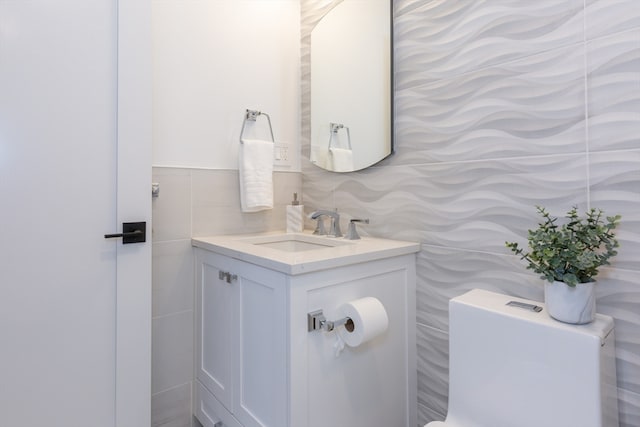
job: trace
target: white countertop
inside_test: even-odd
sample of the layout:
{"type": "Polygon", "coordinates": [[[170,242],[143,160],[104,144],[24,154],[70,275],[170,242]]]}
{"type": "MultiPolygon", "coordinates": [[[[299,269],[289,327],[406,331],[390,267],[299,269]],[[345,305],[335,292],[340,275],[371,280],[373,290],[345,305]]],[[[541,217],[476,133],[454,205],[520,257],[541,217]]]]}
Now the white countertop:
{"type": "Polygon", "coordinates": [[[192,246],[200,248],[291,275],[296,275],[369,261],[414,253],[420,250],[419,243],[367,237],[363,237],[359,240],[347,240],[343,238],[334,238],[323,236],[312,236],[311,230],[300,233],[287,233],[281,232],[259,233],[239,235],[227,235],[192,238],[192,246]],[[304,250],[293,252],[267,247],[263,245],[251,243],[264,238],[268,240],[269,236],[281,236],[285,234],[295,239],[298,235],[301,240],[313,238],[317,242],[324,242],[337,245],[308,250],[304,250]]]}

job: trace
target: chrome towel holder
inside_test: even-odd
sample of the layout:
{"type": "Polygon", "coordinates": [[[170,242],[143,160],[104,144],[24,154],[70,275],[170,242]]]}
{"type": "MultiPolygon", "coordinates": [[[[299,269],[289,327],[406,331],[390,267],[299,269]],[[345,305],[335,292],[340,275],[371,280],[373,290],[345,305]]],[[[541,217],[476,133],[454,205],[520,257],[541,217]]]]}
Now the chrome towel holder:
{"type": "Polygon", "coordinates": [[[240,136],[240,142],[243,143],[243,136],[245,128],[246,121],[256,122],[258,116],[263,115],[267,118],[271,139],[271,141],[275,143],[274,135],[273,134],[272,125],[268,114],[260,111],[247,109],[245,113],[241,131],[240,136]]]}
{"type": "MultiPolygon", "coordinates": [[[[342,129],[346,130],[348,149],[352,151],[352,148],[349,128],[343,124],[330,122],[330,132],[328,148],[331,149],[334,140],[337,136],[338,132],[342,129]]],[[[334,146],[334,148],[340,148],[335,146],[334,146]]]]}

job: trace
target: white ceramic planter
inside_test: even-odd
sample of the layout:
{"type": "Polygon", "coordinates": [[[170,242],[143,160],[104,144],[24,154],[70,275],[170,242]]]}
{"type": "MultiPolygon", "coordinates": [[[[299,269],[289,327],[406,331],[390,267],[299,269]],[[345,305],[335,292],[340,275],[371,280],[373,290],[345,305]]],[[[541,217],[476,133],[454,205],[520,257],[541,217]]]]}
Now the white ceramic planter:
{"type": "Polygon", "coordinates": [[[568,286],[563,282],[556,281],[552,283],[545,280],[545,299],[546,307],[550,316],[557,320],[567,323],[576,324],[584,324],[592,322],[595,318],[596,311],[595,304],[595,282],[585,283],[581,283],[573,287],[568,286]]]}

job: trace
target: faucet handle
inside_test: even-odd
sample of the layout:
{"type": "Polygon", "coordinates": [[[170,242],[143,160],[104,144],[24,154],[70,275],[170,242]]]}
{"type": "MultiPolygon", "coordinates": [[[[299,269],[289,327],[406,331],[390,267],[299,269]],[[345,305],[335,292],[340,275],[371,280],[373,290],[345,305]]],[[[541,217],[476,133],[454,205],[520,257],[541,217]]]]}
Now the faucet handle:
{"type": "Polygon", "coordinates": [[[349,221],[349,225],[347,233],[345,237],[345,239],[352,240],[356,240],[360,239],[360,237],[357,232],[356,226],[356,222],[361,222],[367,224],[370,222],[368,218],[364,219],[352,219],[349,221]]]}
{"type": "Polygon", "coordinates": [[[342,237],[343,235],[340,228],[340,218],[336,211],[335,217],[334,215],[333,217],[332,215],[331,228],[329,235],[333,237],[342,237]]]}
{"type": "Polygon", "coordinates": [[[317,220],[317,224],[315,229],[313,233],[315,235],[325,235],[327,234],[325,229],[323,216],[319,216],[315,219],[317,220]]]}

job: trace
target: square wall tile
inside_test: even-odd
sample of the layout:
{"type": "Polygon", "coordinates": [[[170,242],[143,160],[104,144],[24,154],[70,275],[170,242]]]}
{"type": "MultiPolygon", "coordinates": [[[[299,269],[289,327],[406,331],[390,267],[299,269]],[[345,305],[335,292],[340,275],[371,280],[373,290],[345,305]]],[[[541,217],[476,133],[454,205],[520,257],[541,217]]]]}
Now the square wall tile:
{"type": "Polygon", "coordinates": [[[190,239],[154,243],[152,251],[153,257],[152,283],[153,293],[152,301],[153,311],[153,317],[157,317],[178,312],[194,309],[194,277],[193,250],[190,239]]]}
{"type": "Polygon", "coordinates": [[[159,197],[152,199],[153,233],[153,242],[174,240],[187,239],[191,238],[191,174],[189,169],[154,167],[153,171],[152,180],[160,185],[159,197]]]}
{"type": "Polygon", "coordinates": [[[194,348],[193,344],[194,328],[194,311],[185,311],[175,314],[154,318],[152,324],[152,393],[158,393],[189,382],[193,381],[193,370],[194,348]]]}
{"type": "Polygon", "coordinates": [[[151,427],[191,427],[192,413],[191,405],[192,395],[191,391],[192,383],[187,383],[153,395],[151,399],[151,412],[152,422],[151,427]]]}
{"type": "Polygon", "coordinates": [[[211,206],[216,206],[227,207],[233,210],[240,210],[240,204],[239,177],[237,170],[192,169],[192,173],[193,179],[192,194],[194,209],[211,206]]]}
{"type": "MultiPolygon", "coordinates": [[[[223,234],[232,234],[241,229],[241,222],[239,179],[237,170],[202,170],[193,170],[193,181],[192,194],[193,204],[192,208],[193,214],[192,218],[193,224],[192,231],[194,236],[201,236],[223,234]]],[[[261,212],[255,215],[262,215],[261,212]]]]}

